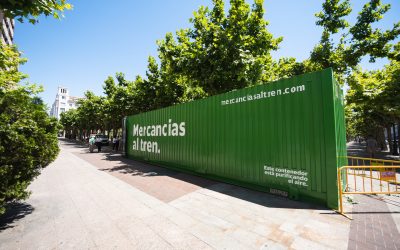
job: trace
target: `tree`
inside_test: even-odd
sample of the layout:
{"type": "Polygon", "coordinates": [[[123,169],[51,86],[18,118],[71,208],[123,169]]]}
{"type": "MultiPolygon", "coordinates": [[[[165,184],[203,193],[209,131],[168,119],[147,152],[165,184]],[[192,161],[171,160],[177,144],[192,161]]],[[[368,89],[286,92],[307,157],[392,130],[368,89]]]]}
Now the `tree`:
{"type": "Polygon", "coordinates": [[[386,4],[382,4],[380,0],[371,0],[364,5],[362,11],[358,14],[356,23],[352,26],[346,21],[345,17],[349,15],[352,10],[350,6],[349,0],[326,0],[323,4],[323,11],[316,14],[317,20],[316,24],[322,27],[323,31],[320,43],[316,45],[311,53],[310,59],[306,63],[308,64],[307,71],[311,71],[324,68],[332,67],[340,83],[344,84],[346,76],[350,74],[352,69],[356,68],[364,56],[369,56],[372,63],[376,58],[388,57],[392,53],[394,57],[393,50],[394,46],[390,42],[396,39],[400,33],[400,22],[394,24],[393,28],[388,30],[372,29],[372,24],[380,21],[385,13],[390,9],[390,5],[386,4]],[[335,43],[333,37],[336,33],[339,38],[338,43],[335,43]]]}
{"type": "Polygon", "coordinates": [[[393,138],[391,133],[391,129],[395,124],[399,124],[400,118],[400,63],[393,60],[381,70],[371,71],[363,71],[360,69],[354,70],[348,81],[350,88],[346,97],[346,102],[349,110],[347,115],[352,119],[348,119],[348,124],[353,130],[354,135],[362,135],[365,137],[372,134],[382,141],[384,140],[383,135],[383,129],[386,129],[390,147],[392,152],[396,152],[393,147],[392,142],[393,138]]]}
{"type": "MultiPolygon", "coordinates": [[[[135,86],[134,90],[136,107],[138,112],[144,112],[173,105],[182,102],[182,99],[185,95],[184,91],[190,83],[179,81],[183,76],[179,74],[175,74],[172,72],[168,61],[162,59],[161,68],[157,63],[155,58],[150,56],[148,59],[148,65],[145,79],[138,77],[135,82],[135,86]]],[[[164,58],[161,54],[159,58],[164,58]]]]}
{"type": "Polygon", "coordinates": [[[1,53],[0,60],[0,156],[0,214],[4,212],[4,207],[7,202],[24,199],[30,194],[26,189],[33,179],[40,174],[40,170],[50,164],[56,157],[59,151],[57,138],[57,134],[59,127],[57,120],[48,116],[42,100],[36,96],[42,89],[32,85],[22,86],[17,84],[26,77],[18,71],[18,65],[26,60],[20,58],[16,47],[7,46],[0,43],[0,49],[1,53]]]}
{"type": "Polygon", "coordinates": [[[349,0],[326,0],[323,4],[323,11],[316,14],[317,20],[316,24],[322,27],[323,31],[320,42],[314,47],[309,59],[303,62],[305,72],[325,68],[332,67],[338,82],[343,85],[347,83],[350,87],[347,98],[346,109],[347,136],[350,138],[359,135],[367,136],[371,134],[376,136],[383,146],[384,142],[383,128],[388,126],[390,120],[388,112],[381,110],[388,105],[383,92],[387,86],[387,76],[378,71],[374,72],[363,72],[358,66],[363,57],[369,56],[370,62],[374,62],[376,58],[399,58],[398,48],[400,47],[399,42],[395,45],[391,44],[400,34],[400,22],[394,24],[392,28],[384,31],[377,28],[373,29],[372,25],[380,21],[390,8],[389,4],[382,4],[380,0],[369,0],[358,14],[356,23],[352,25],[345,19],[352,11],[349,0]],[[339,37],[336,43],[333,37],[339,37]]]}
{"type": "Polygon", "coordinates": [[[394,123],[395,122],[400,123],[400,65],[400,61],[396,60],[391,60],[390,64],[385,67],[383,73],[385,77],[386,81],[385,87],[382,94],[381,99],[385,100],[385,104],[384,109],[386,114],[390,117],[392,117],[394,123]]]}
{"type": "Polygon", "coordinates": [[[383,70],[383,74],[385,78],[385,86],[379,99],[379,106],[381,107],[386,119],[383,119],[387,122],[383,125],[385,125],[391,152],[395,155],[398,155],[398,150],[400,139],[400,133],[395,134],[395,126],[400,127],[400,66],[400,62],[396,60],[391,60],[390,64],[385,66],[383,70]]]}
{"type": "Polygon", "coordinates": [[[79,106],[77,110],[77,114],[80,122],[79,127],[82,128],[80,137],[84,136],[85,138],[89,136],[89,134],[93,131],[97,132],[99,130],[104,130],[104,116],[103,118],[104,110],[104,101],[105,101],[103,97],[97,96],[91,91],[86,91],[83,98],[77,101],[79,106]]]}
{"type": "MultiPolygon", "coordinates": [[[[223,0],[213,0],[214,5],[211,10],[205,7],[201,7],[190,21],[194,27],[190,29],[182,29],[176,33],[177,41],[175,41],[171,33],[167,34],[164,40],[158,42],[161,64],[166,65],[173,75],[183,75],[189,82],[189,86],[202,88],[207,95],[213,95],[248,86],[261,83],[272,63],[271,51],[277,49],[282,38],[275,39],[266,28],[268,24],[263,18],[264,12],[262,0],[256,0],[252,8],[243,0],[231,0],[229,12],[225,15],[223,0]]],[[[176,76],[175,80],[180,78],[176,76]]]]}
{"type": "Polygon", "coordinates": [[[60,114],[60,123],[63,125],[65,133],[66,133],[65,136],[66,138],[75,139],[78,134],[78,130],[80,130],[79,124],[79,120],[78,113],[76,109],[71,109],[67,111],[60,114]]]}
{"type": "Polygon", "coordinates": [[[384,78],[381,71],[363,71],[359,69],[354,71],[348,79],[348,83],[350,87],[346,99],[347,106],[354,112],[350,114],[353,118],[352,122],[354,125],[356,133],[365,137],[365,138],[371,135],[377,136],[380,127],[384,126],[386,116],[382,109],[383,100],[380,98],[385,87],[384,78]]]}
{"type": "Polygon", "coordinates": [[[15,18],[22,23],[26,18],[30,23],[34,24],[38,22],[38,18],[42,13],[46,16],[52,16],[58,19],[63,17],[62,11],[72,9],[72,5],[65,0],[17,0],[19,1],[11,0],[4,0],[0,2],[0,8],[6,17],[13,19],[15,18]]]}
{"type": "Polygon", "coordinates": [[[274,81],[278,79],[284,78],[288,78],[294,76],[302,74],[306,71],[307,66],[305,63],[297,62],[295,58],[291,57],[289,58],[280,58],[278,61],[274,60],[271,64],[269,69],[268,70],[269,73],[264,75],[264,81],[267,82],[274,81]]]}
{"type": "Polygon", "coordinates": [[[5,91],[15,88],[21,80],[25,79],[28,76],[18,71],[19,65],[23,64],[28,60],[20,57],[20,53],[15,46],[7,46],[0,44],[0,83],[1,83],[0,87],[5,91]]]}
{"type": "Polygon", "coordinates": [[[135,86],[135,82],[129,81],[125,79],[125,75],[122,73],[116,73],[115,78],[117,80],[117,84],[113,77],[109,76],[104,82],[103,89],[105,94],[104,111],[103,115],[106,122],[105,127],[108,130],[112,129],[115,136],[122,125],[122,119],[126,116],[135,113],[137,108],[135,107],[136,101],[133,93],[135,86]]]}

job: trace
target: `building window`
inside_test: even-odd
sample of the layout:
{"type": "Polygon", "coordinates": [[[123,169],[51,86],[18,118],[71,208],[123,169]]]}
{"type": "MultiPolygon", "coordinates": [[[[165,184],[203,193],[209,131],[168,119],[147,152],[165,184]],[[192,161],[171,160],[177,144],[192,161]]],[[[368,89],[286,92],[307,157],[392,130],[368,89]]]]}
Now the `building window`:
{"type": "Polygon", "coordinates": [[[65,112],[65,108],[60,108],[60,113],[61,113],[65,112]]]}
{"type": "Polygon", "coordinates": [[[62,96],[62,99],[65,99],[65,96],[62,96]]]}

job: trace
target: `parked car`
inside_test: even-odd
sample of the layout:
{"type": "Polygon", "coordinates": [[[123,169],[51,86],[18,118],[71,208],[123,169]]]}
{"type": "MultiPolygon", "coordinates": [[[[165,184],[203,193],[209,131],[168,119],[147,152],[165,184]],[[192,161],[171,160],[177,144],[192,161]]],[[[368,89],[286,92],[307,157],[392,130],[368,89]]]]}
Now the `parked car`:
{"type": "Polygon", "coordinates": [[[109,140],[107,135],[100,134],[96,134],[95,139],[96,137],[96,142],[97,140],[98,142],[99,138],[102,144],[103,145],[108,146],[109,144],[109,140]]]}

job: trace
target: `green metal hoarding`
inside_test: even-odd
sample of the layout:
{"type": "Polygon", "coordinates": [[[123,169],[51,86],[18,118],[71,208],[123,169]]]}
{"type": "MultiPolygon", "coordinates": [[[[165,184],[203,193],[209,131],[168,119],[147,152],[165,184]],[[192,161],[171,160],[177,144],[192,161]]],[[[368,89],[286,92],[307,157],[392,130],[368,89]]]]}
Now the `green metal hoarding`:
{"type": "Polygon", "coordinates": [[[331,208],[338,208],[337,168],[345,164],[345,158],[339,158],[346,155],[345,129],[343,95],[342,91],[334,79],[332,69],[327,69],[316,72],[229,92],[203,99],[127,117],[126,122],[126,152],[127,157],[208,177],[243,186],[286,196],[295,199],[320,202],[331,208]]]}

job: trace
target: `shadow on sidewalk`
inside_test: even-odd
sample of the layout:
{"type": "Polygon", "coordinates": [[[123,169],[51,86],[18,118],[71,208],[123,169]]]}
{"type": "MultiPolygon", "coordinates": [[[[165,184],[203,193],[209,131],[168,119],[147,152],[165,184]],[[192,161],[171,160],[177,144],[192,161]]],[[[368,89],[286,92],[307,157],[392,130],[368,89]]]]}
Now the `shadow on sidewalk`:
{"type": "MultiPolygon", "coordinates": [[[[399,234],[394,216],[398,217],[400,211],[394,211],[389,208],[385,200],[390,199],[386,196],[376,195],[357,195],[357,203],[353,206],[352,211],[346,212],[346,214],[351,214],[353,220],[351,221],[348,245],[348,250],[357,249],[400,249],[399,234]]],[[[391,200],[398,197],[390,197],[391,200]]]]}
{"type": "MultiPolygon", "coordinates": [[[[159,176],[165,176],[220,193],[262,206],[274,208],[300,209],[325,210],[324,214],[337,215],[338,214],[324,206],[313,203],[308,203],[299,201],[291,200],[287,198],[263,192],[245,188],[223,182],[213,180],[190,173],[183,172],[138,161],[123,157],[120,153],[115,152],[110,150],[99,153],[104,156],[106,161],[113,162],[114,167],[108,168],[100,167],[101,163],[97,165],[98,169],[105,172],[122,174],[137,177],[149,178],[159,176]]],[[[82,156],[85,159],[91,153],[87,152],[81,152],[77,154],[82,156]]],[[[74,146],[74,141],[67,140],[69,146],[74,146]]],[[[79,145],[75,145],[77,147],[82,147],[79,145]]],[[[165,192],[168,192],[167,186],[165,192]]],[[[96,151],[94,154],[98,154],[96,151]]]]}
{"type": "MultiPolygon", "coordinates": [[[[64,138],[58,138],[58,140],[62,142],[63,146],[69,147],[72,148],[77,148],[82,149],[84,148],[88,150],[89,153],[89,146],[87,142],[83,141],[76,140],[64,138]]],[[[101,149],[101,153],[113,152],[110,145],[107,146],[103,145],[101,149]]],[[[93,153],[98,153],[98,150],[96,145],[93,153]]]]}
{"type": "MultiPolygon", "coordinates": [[[[352,142],[347,143],[347,152],[348,156],[360,157],[367,158],[371,158],[371,156],[367,153],[366,148],[366,143],[364,142],[360,143],[352,141],[352,142]]],[[[377,152],[376,152],[373,158],[379,159],[390,160],[399,160],[399,156],[392,155],[389,151],[379,151],[377,152]]]]}
{"type": "Polygon", "coordinates": [[[105,155],[107,161],[114,161],[120,165],[112,168],[103,168],[99,170],[110,172],[118,172],[124,174],[128,174],[134,176],[146,177],[161,176],[166,176],[184,181],[203,188],[219,183],[215,181],[194,175],[187,174],[182,172],[167,168],[149,164],[143,162],[137,161],[123,157],[121,154],[115,153],[109,153],[105,155]]]}
{"type": "Polygon", "coordinates": [[[396,211],[365,211],[361,212],[346,212],[346,214],[400,214],[400,212],[396,211]]]}
{"type": "MultiPolygon", "coordinates": [[[[210,190],[263,206],[268,207],[295,209],[331,210],[327,208],[316,204],[290,200],[286,198],[270,194],[265,192],[257,191],[226,183],[213,180],[192,174],[189,174],[171,169],[157,166],[126,158],[119,154],[113,153],[109,153],[105,155],[107,161],[115,161],[118,166],[110,168],[102,168],[101,171],[110,172],[118,172],[122,174],[128,174],[134,176],[146,177],[161,176],[166,176],[210,190]]],[[[331,214],[336,214],[333,210],[331,214]]]]}
{"type": "MultiPolygon", "coordinates": [[[[387,204],[389,204],[393,206],[398,207],[400,208],[400,199],[398,199],[399,195],[394,194],[394,196],[384,195],[365,194],[364,194],[360,194],[362,195],[368,199],[372,199],[376,202],[387,204]]],[[[398,212],[394,212],[396,213],[400,213],[400,211],[398,212]]]]}
{"type": "Polygon", "coordinates": [[[9,203],[6,207],[6,213],[1,216],[0,217],[0,232],[6,229],[14,227],[13,223],[21,219],[30,214],[34,211],[34,209],[30,204],[17,202],[9,203]]]}
{"type": "Polygon", "coordinates": [[[88,146],[85,142],[71,139],[63,138],[58,138],[58,140],[63,142],[63,145],[71,147],[80,148],[87,148],[88,146]]]}

